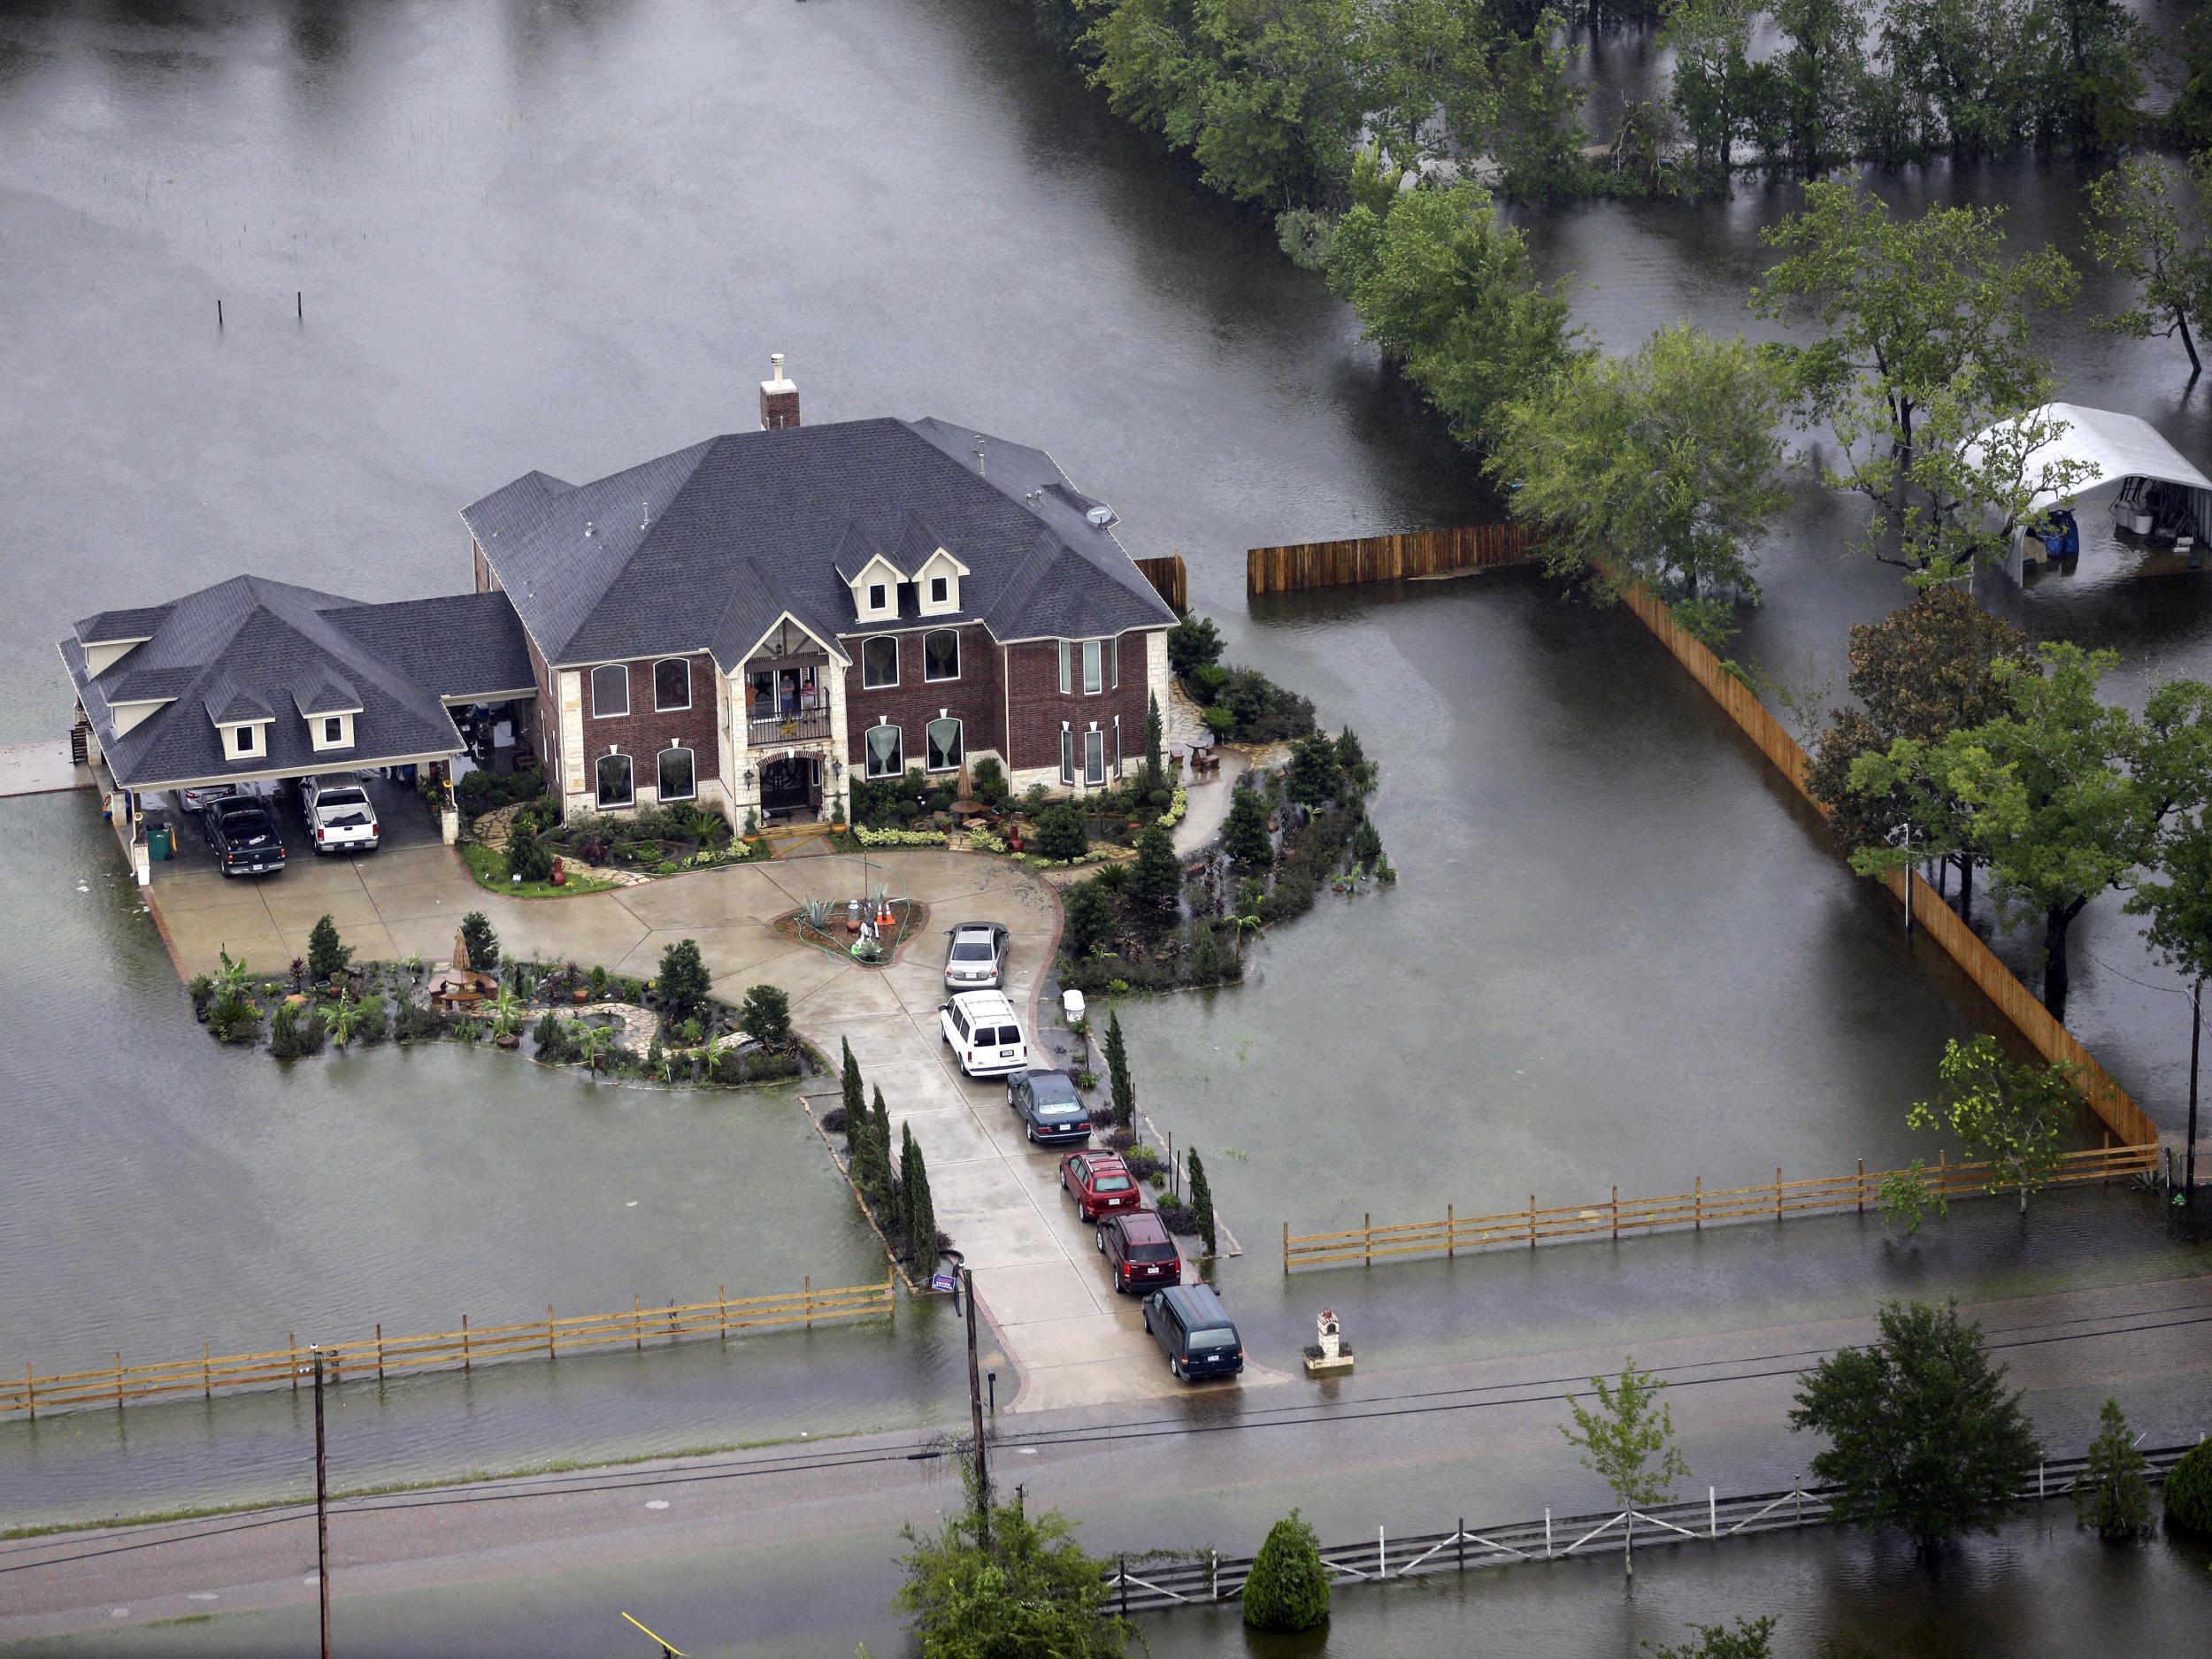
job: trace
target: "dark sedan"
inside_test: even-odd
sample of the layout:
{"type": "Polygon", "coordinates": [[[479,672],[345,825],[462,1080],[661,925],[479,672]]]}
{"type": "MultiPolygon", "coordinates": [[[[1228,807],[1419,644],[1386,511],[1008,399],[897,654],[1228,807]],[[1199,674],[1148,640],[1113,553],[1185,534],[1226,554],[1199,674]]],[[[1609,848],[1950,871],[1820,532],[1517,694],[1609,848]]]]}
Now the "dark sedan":
{"type": "Polygon", "coordinates": [[[214,801],[202,811],[204,833],[224,876],[245,876],[282,871],[288,856],[273,818],[258,797],[232,796],[214,801]]]}
{"type": "Polygon", "coordinates": [[[1055,1071],[1033,1071],[1009,1079],[1009,1103],[1022,1119],[1029,1142],[1045,1145],[1087,1144],[1091,1131],[1089,1110],[1068,1074],[1055,1071]]]}

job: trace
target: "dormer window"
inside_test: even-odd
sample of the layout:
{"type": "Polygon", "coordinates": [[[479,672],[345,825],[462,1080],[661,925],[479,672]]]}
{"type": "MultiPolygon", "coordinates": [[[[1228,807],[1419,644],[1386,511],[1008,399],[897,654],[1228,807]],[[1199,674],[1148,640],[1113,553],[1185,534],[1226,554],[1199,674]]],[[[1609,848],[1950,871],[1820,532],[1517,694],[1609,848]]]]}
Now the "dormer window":
{"type": "Polygon", "coordinates": [[[224,725],[221,728],[224,758],[229,761],[264,758],[267,756],[266,737],[267,726],[263,722],[241,722],[224,725]]]}
{"type": "Polygon", "coordinates": [[[867,608],[871,614],[879,614],[887,609],[889,604],[887,584],[879,582],[869,585],[867,608]]]}
{"type": "Polygon", "coordinates": [[[232,728],[233,753],[238,756],[251,755],[257,749],[257,728],[250,725],[242,725],[232,728]]]}
{"type": "Polygon", "coordinates": [[[349,711],[316,716],[309,723],[312,748],[319,753],[352,748],[355,741],[353,727],[354,714],[349,711]]]}
{"type": "Polygon", "coordinates": [[[960,580],[968,570],[951,554],[940,545],[914,571],[918,608],[923,615],[951,615],[961,610],[960,580]]]}
{"type": "Polygon", "coordinates": [[[949,579],[941,576],[930,578],[929,588],[929,602],[933,606],[941,606],[949,603],[949,579]]]}

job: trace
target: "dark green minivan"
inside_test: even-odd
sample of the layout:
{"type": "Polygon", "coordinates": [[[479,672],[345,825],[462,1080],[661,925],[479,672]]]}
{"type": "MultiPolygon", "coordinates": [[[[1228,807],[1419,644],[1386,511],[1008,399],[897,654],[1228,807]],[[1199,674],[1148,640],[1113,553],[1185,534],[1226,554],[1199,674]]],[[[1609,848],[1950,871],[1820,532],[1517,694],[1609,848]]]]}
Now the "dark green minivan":
{"type": "Polygon", "coordinates": [[[1198,1284],[1165,1287],[1144,1299],[1143,1321],[1166,1354],[1171,1373],[1187,1381],[1240,1374],[1244,1366],[1244,1356],[1240,1338],[1218,1296],[1210,1286],[1198,1284]]]}

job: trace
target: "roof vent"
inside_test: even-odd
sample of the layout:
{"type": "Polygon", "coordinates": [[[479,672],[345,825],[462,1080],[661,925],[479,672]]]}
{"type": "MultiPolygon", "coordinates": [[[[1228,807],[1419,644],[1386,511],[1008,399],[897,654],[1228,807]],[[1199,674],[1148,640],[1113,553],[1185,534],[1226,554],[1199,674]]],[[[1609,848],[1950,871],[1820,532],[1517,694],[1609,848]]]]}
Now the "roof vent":
{"type": "Polygon", "coordinates": [[[641,502],[641,531],[649,528],[651,523],[650,515],[649,501],[641,502]]]}
{"type": "Polygon", "coordinates": [[[592,521],[587,521],[583,533],[586,537],[593,537],[595,534],[595,526],[592,521]]]}
{"type": "Polygon", "coordinates": [[[1087,521],[1094,527],[1103,529],[1116,522],[1117,515],[1110,506],[1101,503],[1090,507],[1086,513],[1087,521]]]}
{"type": "Polygon", "coordinates": [[[974,451],[979,477],[987,476],[986,469],[986,439],[979,434],[975,436],[974,451]]]}

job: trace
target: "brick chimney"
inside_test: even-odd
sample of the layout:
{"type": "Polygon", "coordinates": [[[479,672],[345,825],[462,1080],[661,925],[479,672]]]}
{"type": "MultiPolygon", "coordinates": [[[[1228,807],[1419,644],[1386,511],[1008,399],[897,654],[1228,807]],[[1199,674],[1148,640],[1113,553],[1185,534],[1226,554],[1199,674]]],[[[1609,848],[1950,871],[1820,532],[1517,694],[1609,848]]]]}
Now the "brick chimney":
{"type": "Polygon", "coordinates": [[[799,393],[795,382],[787,378],[784,370],[784,353],[772,354],[772,377],[760,384],[761,426],[764,430],[776,430],[798,427],[801,424],[799,393]]]}

